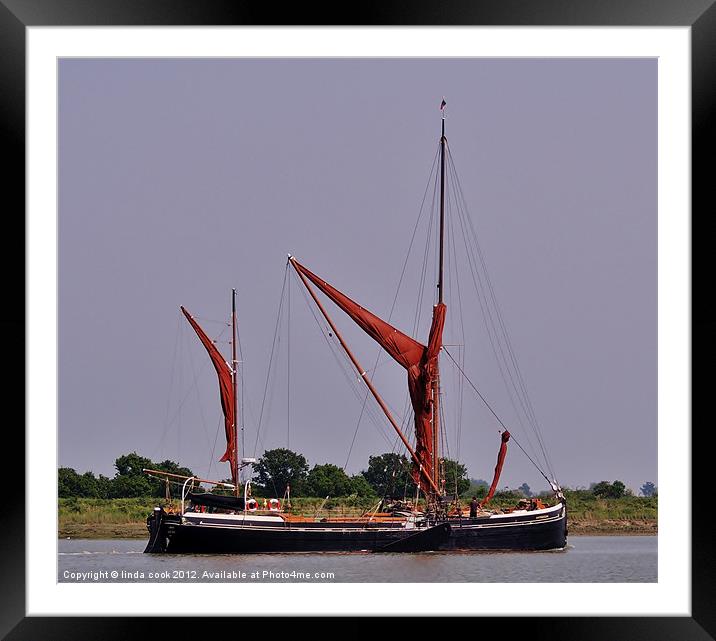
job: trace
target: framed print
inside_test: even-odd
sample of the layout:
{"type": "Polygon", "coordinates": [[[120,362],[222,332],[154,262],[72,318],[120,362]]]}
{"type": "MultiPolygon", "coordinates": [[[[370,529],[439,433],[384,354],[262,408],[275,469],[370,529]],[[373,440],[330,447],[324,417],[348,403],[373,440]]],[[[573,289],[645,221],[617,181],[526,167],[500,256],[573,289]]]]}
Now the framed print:
{"type": "Polygon", "coordinates": [[[692,378],[704,388],[709,376],[692,377],[690,336],[704,336],[695,352],[707,363],[710,316],[688,294],[710,274],[697,245],[710,237],[709,216],[694,216],[710,185],[703,153],[711,149],[715,10],[711,1],[609,7],[580,3],[567,14],[557,2],[538,2],[530,11],[497,3],[369,7],[346,24],[312,8],[275,15],[243,5],[97,3],[1,2],[3,120],[8,142],[7,190],[25,213],[26,286],[8,301],[24,300],[25,313],[2,320],[13,349],[25,338],[25,448],[8,445],[5,595],[1,622],[7,638],[123,637],[181,626],[190,633],[269,616],[474,616],[500,627],[505,616],[524,634],[562,638],[713,638],[713,541],[708,525],[705,430],[692,417],[692,378]]]}

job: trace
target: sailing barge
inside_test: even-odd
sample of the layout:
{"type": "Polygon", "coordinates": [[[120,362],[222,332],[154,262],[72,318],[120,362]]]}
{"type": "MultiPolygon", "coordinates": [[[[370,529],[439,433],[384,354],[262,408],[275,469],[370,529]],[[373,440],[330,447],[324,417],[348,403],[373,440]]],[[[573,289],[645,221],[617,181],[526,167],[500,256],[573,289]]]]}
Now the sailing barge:
{"type": "MultiPolygon", "coordinates": [[[[220,460],[231,465],[232,484],[184,477],[179,513],[169,513],[157,506],[147,520],[149,539],[145,552],[164,553],[373,552],[415,552],[433,550],[512,550],[529,551],[561,549],[567,545],[567,505],[556,479],[550,479],[540,470],[554,493],[553,505],[545,505],[539,500],[524,500],[512,509],[491,511],[485,508],[497,488],[511,433],[503,429],[493,481],[476,514],[463,511],[457,496],[448,496],[439,450],[441,430],[439,357],[443,348],[442,337],[447,308],[443,298],[444,281],[446,138],[443,100],[440,143],[439,258],[437,292],[427,344],[423,344],[374,315],[289,255],[288,261],[348,357],[409,454],[412,462],[411,476],[419,494],[424,496],[426,508],[422,511],[400,505],[387,511],[369,513],[357,518],[313,518],[294,515],[273,498],[263,510],[251,496],[250,481],[241,484],[240,470],[255,460],[238,458],[238,374],[235,290],[232,299],[232,362],[227,362],[212,341],[185,308],[180,308],[206,349],[217,373],[224,418],[227,448],[220,460]],[[328,313],[316,290],[343,311],[407,372],[409,396],[414,419],[415,448],[411,444],[328,313]],[[233,496],[193,491],[200,482],[231,488],[233,496]]],[[[167,474],[148,470],[149,474],[167,474]]]]}

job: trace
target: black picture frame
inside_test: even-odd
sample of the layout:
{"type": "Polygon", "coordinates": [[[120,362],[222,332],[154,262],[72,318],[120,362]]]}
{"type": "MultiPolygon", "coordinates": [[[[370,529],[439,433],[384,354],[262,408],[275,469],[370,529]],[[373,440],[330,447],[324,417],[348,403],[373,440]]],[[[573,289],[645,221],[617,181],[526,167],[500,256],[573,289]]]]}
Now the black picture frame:
{"type": "MultiPolygon", "coordinates": [[[[5,159],[11,159],[3,173],[3,194],[8,214],[5,218],[6,240],[24,237],[25,179],[25,54],[26,28],[35,26],[286,25],[373,25],[688,26],[692,29],[692,341],[699,349],[692,349],[692,562],[691,617],[519,617],[509,622],[509,635],[556,639],[694,639],[703,640],[716,638],[716,609],[713,605],[716,582],[716,546],[710,518],[702,516],[709,503],[710,480],[705,477],[712,464],[707,441],[711,422],[706,420],[705,399],[713,376],[708,376],[716,353],[714,335],[716,320],[705,295],[711,274],[707,246],[713,237],[713,207],[708,201],[714,190],[708,155],[716,146],[712,116],[716,97],[716,0],[495,0],[428,0],[364,2],[347,10],[341,3],[326,4],[287,3],[280,7],[241,0],[33,0],[0,0],[0,118],[5,159]]],[[[25,503],[22,491],[25,468],[24,442],[17,438],[15,445],[5,442],[5,478],[15,480],[13,501],[5,506],[0,533],[1,561],[0,635],[8,639],[123,639],[159,635],[162,628],[177,636],[256,632],[264,621],[242,619],[240,630],[224,619],[183,618],[179,621],[147,617],[27,617],[25,605],[25,503]]],[[[11,240],[2,254],[6,310],[1,320],[6,353],[5,399],[22,399],[25,379],[17,371],[17,363],[24,362],[24,285],[20,278],[7,277],[18,272],[18,258],[9,248],[11,240]]],[[[498,617],[486,617],[478,624],[481,633],[504,624],[498,617]]],[[[5,439],[19,422],[6,420],[5,439]]],[[[24,419],[24,404],[20,410],[20,419],[24,419]]]]}

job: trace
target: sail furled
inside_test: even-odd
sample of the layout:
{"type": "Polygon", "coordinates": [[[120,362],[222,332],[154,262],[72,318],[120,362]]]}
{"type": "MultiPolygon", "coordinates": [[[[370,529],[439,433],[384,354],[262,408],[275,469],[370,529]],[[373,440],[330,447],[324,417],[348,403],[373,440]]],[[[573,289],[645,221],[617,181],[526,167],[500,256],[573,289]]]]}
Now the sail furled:
{"type": "MultiPolygon", "coordinates": [[[[416,453],[424,469],[428,470],[431,477],[436,478],[435,471],[433,467],[434,455],[434,447],[433,398],[437,391],[437,385],[439,372],[438,365],[438,358],[442,343],[442,335],[445,321],[446,307],[444,303],[439,303],[433,307],[433,315],[427,347],[418,366],[408,369],[408,380],[411,402],[414,412],[416,439],[416,453]]],[[[414,482],[419,483],[419,469],[413,469],[414,482]]]]}
{"type": "Polygon", "coordinates": [[[421,472],[434,479],[433,423],[432,416],[433,394],[438,375],[438,357],[442,344],[442,334],[445,320],[446,306],[441,302],[433,308],[433,317],[427,346],[420,343],[370,312],[293,259],[293,266],[309,280],[340,308],[385,350],[394,359],[408,371],[408,387],[414,414],[416,441],[415,451],[420,463],[413,462],[413,477],[416,483],[421,483],[421,472]]]}
{"type": "Polygon", "coordinates": [[[507,443],[510,437],[510,433],[508,430],[504,430],[501,435],[501,442],[496,465],[492,482],[486,497],[480,502],[480,507],[482,507],[490,501],[494,494],[497,487],[503,466],[507,451],[507,443]]]}
{"type": "Polygon", "coordinates": [[[236,467],[235,432],[235,419],[236,413],[232,374],[232,369],[214,344],[186,309],[182,305],[181,310],[194,330],[207,351],[218,376],[222,409],[224,414],[225,432],[227,445],[226,450],[220,461],[224,462],[229,461],[231,465],[232,477],[235,484],[237,480],[233,476],[236,467]]]}

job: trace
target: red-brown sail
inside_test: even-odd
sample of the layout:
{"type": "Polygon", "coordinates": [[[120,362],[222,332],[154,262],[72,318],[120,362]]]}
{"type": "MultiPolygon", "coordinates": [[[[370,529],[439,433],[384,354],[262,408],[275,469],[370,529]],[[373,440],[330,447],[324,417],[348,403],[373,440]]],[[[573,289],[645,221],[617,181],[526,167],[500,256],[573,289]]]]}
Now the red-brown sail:
{"type": "Polygon", "coordinates": [[[429,477],[434,478],[433,426],[432,421],[432,394],[438,371],[437,360],[442,343],[442,333],[445,319],[446,307],[442,302],[434,307],[432,324],[427,347],[405,334],[367,310],[293,259],[294,267],[308,279],[349,316],[391,356],[408,371],[408,386],[414,415],[416,438],[416,453],[421,465],[414,464],[413,477],[416,483],[420,483],[421,477],[420,466],[429,477]]]}
{"type": "Polygon", "coordinates": [[[482,507],[490,501],[494,494],[497,487],[505,459],[507,450],[507,442],[509,441],[510,435],[509,430],[503,430],[501,437],[501,442],[496,465],[492,482],[486,497],[480,502],[480,507],[482,507]]]}
{"type": "MultiPolygon", "coordinates": [[[[429,336],[428,345],[418,366],[408,370],[408,376],[410,395],[415,417],[416,441],[416,454],[423,464],[430,472],[431,476],[435,479],[435,472],[433,468],[434,454],[434,426],[432,421],[433,411],[433,393],[438,376],[438,358],[442,343],[442,334],[444,326],[446,311],[445,303],[439,303],[433,307],[433,316],[429,336]]],[[[414,469],[413,473],[414,481],[418,482],[418,471],[414,469]]]]}
{"type": "Polygon", "coordinates": [[[232,479],[235,484],[237,480],[234,476],[236,467],[235,434],[235,406],[232,374],[232,370],[212,341],[182,305],[181,310],[195,331],[208,353],[218,376],[221,402],[225,420],[225,430],[227,445],[226,451],[219,461],[223,462],[230,461],[232,473],[232,479]]]}

